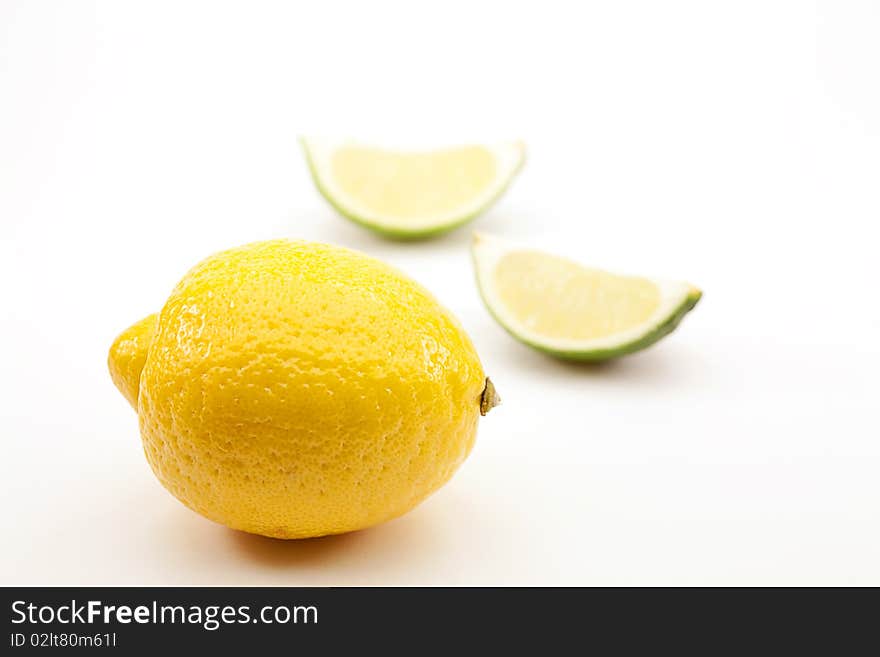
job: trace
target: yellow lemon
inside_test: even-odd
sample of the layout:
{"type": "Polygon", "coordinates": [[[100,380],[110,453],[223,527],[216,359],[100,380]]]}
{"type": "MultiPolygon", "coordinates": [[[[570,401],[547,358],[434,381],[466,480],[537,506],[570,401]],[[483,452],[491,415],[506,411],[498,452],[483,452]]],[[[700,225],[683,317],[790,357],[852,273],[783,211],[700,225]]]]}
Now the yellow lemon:
{"type": "Polygon", "coordinates": [[[138,412],[145,455],[160,482],[187,506],[210,519],[236,529],[279,538],[301,538],[351,531],[374,525],[407,512],[446,482],[468,455],[474,443],[478,418],[497,402],[473,345],[456,320],[422,287],[380,261],[348,249],[317,243],[278,240],[247,245],[211,256],[192,269],[175,288],[160,313],[139,321],[117,338],[110,350],[109,365],[113,381],[138,412]]]}

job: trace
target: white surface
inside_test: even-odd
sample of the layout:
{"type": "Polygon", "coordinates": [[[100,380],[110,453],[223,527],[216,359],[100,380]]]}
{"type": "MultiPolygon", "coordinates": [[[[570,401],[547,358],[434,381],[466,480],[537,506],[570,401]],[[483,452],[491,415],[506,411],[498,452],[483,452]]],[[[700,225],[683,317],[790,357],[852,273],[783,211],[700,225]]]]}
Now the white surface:
{"type": "Polygon", "coordinates": [[[573,3],[379,3],[204,4],[7,2],[0,3],[0,202],[2,513],[0,584],[880,584],[880,418],[877,407],[880,360],[877,245],[880,214],[880,9],[875,2],[593,3],[574,14],[573,3]],[[475,452],[449,485],[404,519],[344,537],[288,543],[236,534],[190,513],[157,484],[142,455],[134,414],[110,382],[104,362],[111,339],[129,323],[156,309],[184,270],[212,251],[252,240],[291,235],[355,247],[394,263],[431,289],[462,319],[505,401],[482,422],[475,452]],[[472,227],[528,241],[611,269],[696,282],[706,293],[676,334],[645,353],[599,369],[563,364],[533,353],[507,336],[480,305],[467,253],[468,228],[427,244],[386,243],[334,214],[312,187],[296,138],[302,132],[447,142],[523,137],[530,160],[505,199],[472,227]]]}

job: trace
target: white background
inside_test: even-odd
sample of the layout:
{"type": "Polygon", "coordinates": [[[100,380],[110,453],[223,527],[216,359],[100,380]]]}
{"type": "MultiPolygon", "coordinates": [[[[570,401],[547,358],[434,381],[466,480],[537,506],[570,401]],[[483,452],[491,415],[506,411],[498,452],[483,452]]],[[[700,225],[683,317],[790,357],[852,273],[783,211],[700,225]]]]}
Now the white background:
{"type": "Polygon", "coordinates": [[[880,584],[880,323],[878,245],[880,194],[880,6],[872,2],[479,2],[221,3],[5,2],[0,3],[0,406],[1,584],[880,584]],[[182,273],[210,252],[254,240],[285,236],[335,242],[384,258],[426,285],[461,319],[505,401],[482,422],[476,449],[451,483],[412,513],[381,527],[341,537],[287,543],[233,532],[193,514],[160,488],[143,457],[134,414],[110,382],[105,362],[111,339],[131,322],[158,308],[182,273]],[[477,297],[467,250],[471,227],[526,241],[618,271],[691,280],[706,294],[675,335],[648,351],[601,368],[558,363],[517,344],[492,321],[477,297]],[[523,137],[530,161],[505,198],[470,227],[418,245],[386,242],[335,215],[313,189],[296,139],[301,133],[438,144],[523,137]]]}

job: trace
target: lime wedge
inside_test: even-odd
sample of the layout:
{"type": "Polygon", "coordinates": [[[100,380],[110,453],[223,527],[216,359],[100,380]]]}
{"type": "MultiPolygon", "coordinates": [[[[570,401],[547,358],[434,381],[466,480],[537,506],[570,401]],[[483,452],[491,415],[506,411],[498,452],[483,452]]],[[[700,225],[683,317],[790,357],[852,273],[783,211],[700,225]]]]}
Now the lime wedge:
{"type": "Polygon", "coordinates": [[[512,245],[496,237],[476,233],[471,247],[480,293],[490,313],[515,338],[538,350],[564,359],[598,361],[631,353],[648,347],[673,331],[700,299],[702,292],[690,284],[617,275],[586,267],[567,259],[529,248],[512,245]]]}
{"type": "Polygon", "coordinates": [[[387,236],[402,239],[424,238],[444,233],[469,221],[487,209],[506,189],[524,162],[524,145],[520,142],[465,146],[429,152],[398,152],[346,141],[303,138],[302,143],[315,184],[320,192],[334,208],[347,218],[387,236]]]}

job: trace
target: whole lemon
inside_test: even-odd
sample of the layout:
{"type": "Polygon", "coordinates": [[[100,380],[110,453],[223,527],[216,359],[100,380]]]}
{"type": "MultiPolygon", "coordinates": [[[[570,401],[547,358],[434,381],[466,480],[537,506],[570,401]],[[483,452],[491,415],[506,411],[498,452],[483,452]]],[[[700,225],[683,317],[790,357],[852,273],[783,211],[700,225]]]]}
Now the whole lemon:
{"type": "Polygon", "coordinates": [[[137,409],[145,454],[159,481],[184,504],[208,518],[236,529],[279,538],[299,538],[353,531],[405,514],[448,480],[472,450],[478,417],[497,402],[472,343],[454,318],[426,290],[386,264],[350,249],[301,241],[276,240],[248,245],[215,254],[194,267],[178,284],[159,314],[144,318],[117,338],[110,350],[109,366],[114,383],[137,409]]]}

